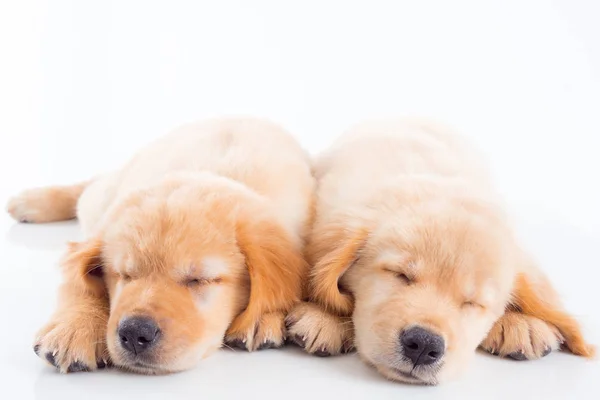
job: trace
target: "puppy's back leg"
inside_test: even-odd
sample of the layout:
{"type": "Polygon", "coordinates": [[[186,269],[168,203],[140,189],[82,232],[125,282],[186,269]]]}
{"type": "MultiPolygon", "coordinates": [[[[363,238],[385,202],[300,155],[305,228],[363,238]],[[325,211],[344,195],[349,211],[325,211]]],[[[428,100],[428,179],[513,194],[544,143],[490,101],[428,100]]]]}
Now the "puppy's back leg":
{"type": "Polygon", "coordinates": [[[14,219],[21,222],[41,223],[68,220],[76,217],[77,201],[90,182],[86,182],[78,184],[66,186],[54,186],[29,189],[10,199],[7,205],[7,211],[14,219]]]}

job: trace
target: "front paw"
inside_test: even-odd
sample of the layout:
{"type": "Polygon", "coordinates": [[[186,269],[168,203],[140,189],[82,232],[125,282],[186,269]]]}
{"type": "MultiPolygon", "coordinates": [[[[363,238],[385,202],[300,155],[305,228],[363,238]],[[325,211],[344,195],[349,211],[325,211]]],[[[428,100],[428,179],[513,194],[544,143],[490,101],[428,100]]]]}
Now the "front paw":
{"type": "Polygon", "coordinates": [[[299,304],[290,312],[286,318],[286,326],[290,340],[310,353],[321,357],[351,352],[354,348],[353,341],[354,341],[353,326],[350,318],[342,318],[328,313],[322,310],[318,305],[304,302],[299,304]]]}
{"type": "Polygon", "coordinates": [[[34,345],[34,351],[41,358],[49,363],[63,373],[90,371],[103,368],[109,364],[109,358],[106,343],[106,325],[84,316],[59,316],[40,330],[34,345]]]}
{"type": "Polygon", "coordinates": [[[538,359],[547,355],[552,351],[559,349],[564,340],[557,328],[537,318],[516,312],[506,312],[494,325],[480,346],[485,350],[495,355],[506,357],[521,361],[538,359]]]}
{"type": "Polygon", "coordinates": [[[280,312],[275,312],[262,315],[258,321],[254,323],[243,324],[229,330],[227,333],[225,340],[226,345],[233,348],[238,348],[250,351],[282,347],[285,342],[285,335],[284,314],[280,312]]]}

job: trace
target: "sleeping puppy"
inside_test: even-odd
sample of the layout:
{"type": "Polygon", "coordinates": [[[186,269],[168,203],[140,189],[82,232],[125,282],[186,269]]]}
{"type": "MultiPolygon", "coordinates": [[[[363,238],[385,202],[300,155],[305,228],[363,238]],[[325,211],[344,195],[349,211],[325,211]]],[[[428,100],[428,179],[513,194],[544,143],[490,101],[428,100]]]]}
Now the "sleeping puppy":
{"type": "Polygon", "coordinates": [[[584,341],[577,321],[564,311],[552,286],[518,244],[497,196],[489,184],[489,178],[475,152],[445,128],[418,119],[366,123],[356,126],[316,160],[313,168],[318,184],[315,221],[307,249],[308,262],[312,267],[309,284],[309,302],[297,305],[286,319],[289,337],[309,352],[323,356],[349,351],[355,346],[361,358],[389,379],[413,383],[437,384],[462,371],[479,346],[492,353],[517,359],[538,359],[563,344],[576,355],[592,356],[593,348],[584,341]]]}
{"type": "Polygon", "coordinates": [[[250,351],[283,345],[285,337],[284,315],[301,297],[302,280],[308,269],[301,253],[308,227],[314,187],[308,156],[290,135],[274,124],[252,119],[220,119],[184,126],[146,147],[120,170],[79,185],[28,190],[9,201],[8,210],[15,219],[24,222],[46,222],[78,218],[86,238],[82,243],[72,243],[62,263],[65,281],[60,291],[58,309],[47,325],[41,329],[35,343],[35,352],[63,372],[94,370],[110,362],[131,371],[150,374],[187,370],[226,342],[250,351]]]}

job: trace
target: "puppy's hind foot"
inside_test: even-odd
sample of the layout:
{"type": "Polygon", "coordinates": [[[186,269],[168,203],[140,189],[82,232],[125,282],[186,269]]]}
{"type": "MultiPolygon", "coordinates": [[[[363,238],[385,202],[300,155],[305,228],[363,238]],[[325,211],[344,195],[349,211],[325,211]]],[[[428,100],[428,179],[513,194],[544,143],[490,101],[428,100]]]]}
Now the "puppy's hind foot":
{"type": "Polygon", "coordinates": [[[67,186],[58,186],[29,189],[10,199],[6,207],[7,212],[17,221],[25,223],[41,223],[68,220],[76,217],[76,207],[78,199],[85,188],[87,184],[82,184],[67,186]]]}

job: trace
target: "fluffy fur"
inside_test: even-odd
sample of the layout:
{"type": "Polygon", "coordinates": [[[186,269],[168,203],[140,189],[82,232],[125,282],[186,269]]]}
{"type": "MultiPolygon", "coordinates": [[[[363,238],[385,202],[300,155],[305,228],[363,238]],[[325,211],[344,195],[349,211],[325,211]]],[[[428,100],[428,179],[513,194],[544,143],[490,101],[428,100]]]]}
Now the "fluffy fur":
{"type": "Polygon", "coordinates": [[[457,374],[465,368],[478,346],[492,353],[517,359],[537,359],[564,344],[574,354],[591,357],[594,350],[583,338],[578,323],[562,307],[554,289],[517,242],[483,164],[473,149],[445,127],[421,120],[370,121],[353,128],[315,161],[314,170],[318,184],[315,222],[306,252],[312,269],[309,285],[309,302],[300,304],[286,317],[290,337],[310,353],[328,355],[349,351],[355,346],[361,358],[390,379],[414,383],[436,384],[457,374]],[[416,325],[442,337],[445,347],[443,357],[430,365],[414,365],[406,356],[400,342],[402,333],[416,325]]]}
{"type": "Polygon", "coordinates": [[[35,349],[39,356],[66,372],[95,369],[110,363],[141,373],[163,373],[190,368],[225,342],[250,350],[282,346],[285,338],[284,315],[301,297],[303,280],[307,271],[302,251],[310,220],[314,184],[308,157],[292,137],[272,123],[251,119],[220,119],[185,126],[147,146],[120,170],[79,185],[28,190],[9,201],[8,210],[15,219],[25,222],[46,222],[78,217],[86,238],[84,242],[71,244],[62,264],[65,282],[61,288],[58,310],[36,338],[35,349]],[[135,356],[123,349],[117,332],[120,321],[132,316],[149,317],[159,325],[160,339],[149,351],[135,356]]]}

